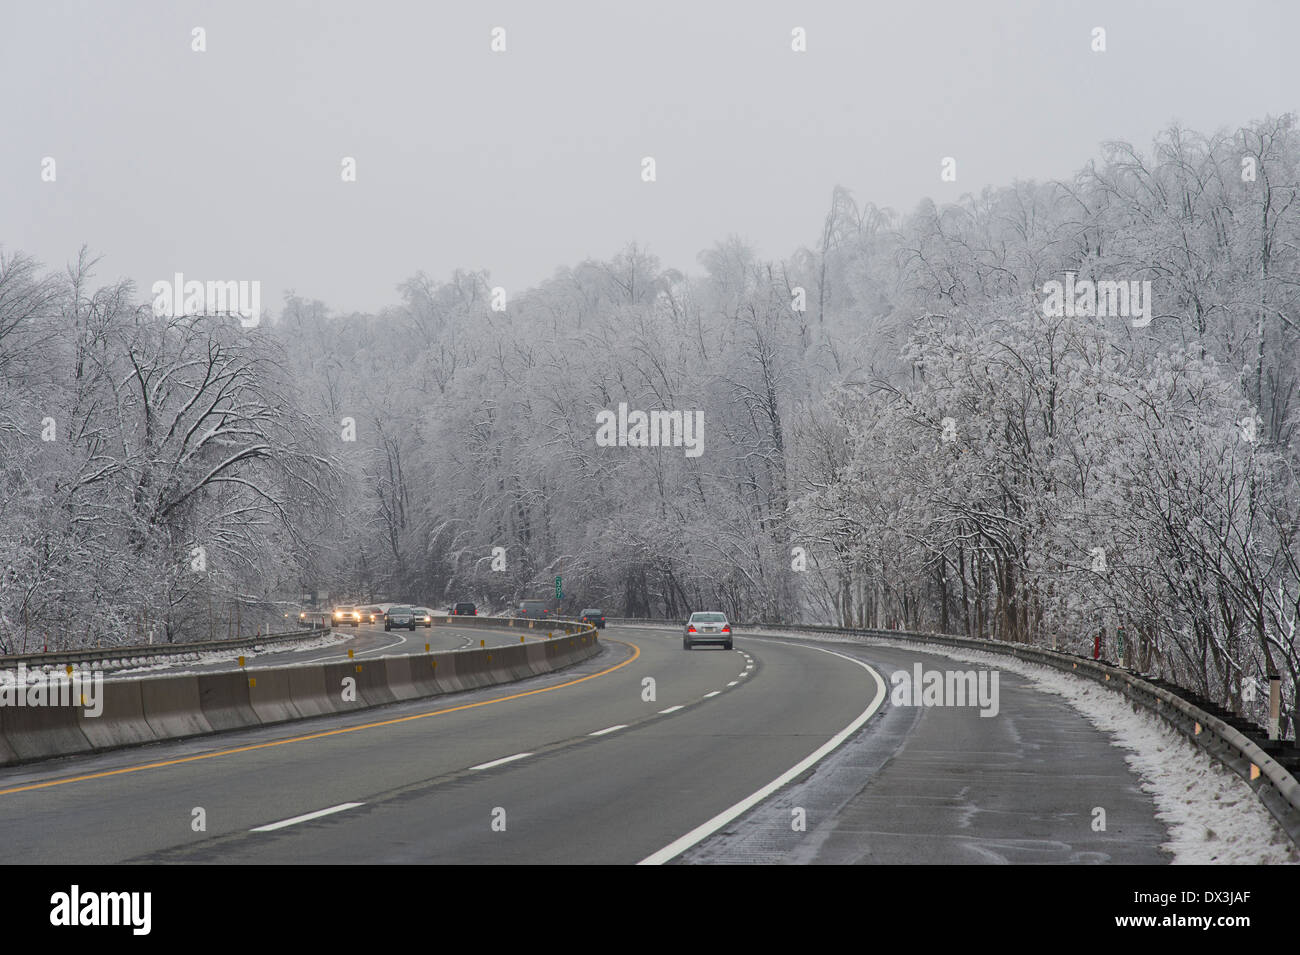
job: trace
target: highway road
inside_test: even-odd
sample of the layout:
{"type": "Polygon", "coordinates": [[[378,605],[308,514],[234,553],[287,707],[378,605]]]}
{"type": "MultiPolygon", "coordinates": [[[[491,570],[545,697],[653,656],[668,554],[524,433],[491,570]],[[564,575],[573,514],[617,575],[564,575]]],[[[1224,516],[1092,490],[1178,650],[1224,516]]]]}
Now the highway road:
{"type": "Polygon", "coordinates": [[[1163,862],[1166,831],[1118,749],[1063,701],[1034,691],[1012,673],[1001,674],[998,716],[984,719],[973,707],[894,707],[884,691],[894,669],[963,667],[950,659],[909,651],[737,635],[734,650],[683,650],[677,631],[613,625],[602,633],[603,653],[577,667],[520,683],[333,717],[0,770],[0,840],[7,861],[73,863],[333,863],[940,862],[1163,862]],[[841,736],[844,744],[784,786],[776,783],[841,736]],[[1107,831],[1092,831],[1092,810],[1101,805],[1108,815],[1107,831]]]}

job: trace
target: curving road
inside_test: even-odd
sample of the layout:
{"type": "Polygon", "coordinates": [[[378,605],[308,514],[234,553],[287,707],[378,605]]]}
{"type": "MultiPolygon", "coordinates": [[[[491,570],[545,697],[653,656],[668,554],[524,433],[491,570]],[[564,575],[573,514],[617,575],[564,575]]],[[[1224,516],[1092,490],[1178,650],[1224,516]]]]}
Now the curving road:
{"type": "Polygon", "coordinates": [[[282,726],[0,770],[0,838],[8,861],[281,863],[298,862],[634,863],[639,861],[984,862],[990,861],[1159,862],[1164,830],[1117,749],[1070,708],[1003,673],[999,717],[982,719],[974,709],[893,707],[883,695],[889,672],[917,661],[942,670],[954,661],[904,651],[738,636],[735,650],[683,651],[677,631],[612,626],[602,633],[603,653],[580,666],[518,684],[282,726]],[[833,754],[746,810],[745,804],[857,723],[863,723],[833,754]],[[1092,832],[1090,810],[1104,805],[1112,821],[1106,832],[1092,832]]]}

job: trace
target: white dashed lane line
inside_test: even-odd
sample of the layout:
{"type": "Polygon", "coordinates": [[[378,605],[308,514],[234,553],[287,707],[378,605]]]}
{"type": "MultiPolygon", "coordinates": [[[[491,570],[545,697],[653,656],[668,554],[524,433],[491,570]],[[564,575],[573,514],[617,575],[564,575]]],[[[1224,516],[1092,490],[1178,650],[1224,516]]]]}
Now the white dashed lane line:
{"type": "Polygon", "coordinates": [[[659,711],[660,714],[667,714],[675,712],[684,708],[683,705],[676,705],[663,710],[659,711]]]}
{"type": "Polygon", "coordinates": [[[280,829],[300,823],[309,821],[363,805],[363,803],[349,802],[266,825],[253,828],[252,832],[267,832],[280,829]]]}
{"type": "Polygon", "coordinates": [[[713,691],[706,694],[702,697],[705,699],[718,695],[722,691],[713,691]]]}
{"type": "Polygon", "coordinates": [[[728,687],[730,687],[738,685],[738,681],[732,681],[727,684],[728,687]]]}
{"type": "Polygon", "coordinates": [[[628,727],[626,723],[613,726],[587,734],[590,736],[600,736],[617,731],[628,727]]]}
{"type": "Polygon", "coordinates": [[[514,755],[470,767],[470,771],[492,768],[501,765],[533,755],[532,753],[520,753],[514,755]]]}

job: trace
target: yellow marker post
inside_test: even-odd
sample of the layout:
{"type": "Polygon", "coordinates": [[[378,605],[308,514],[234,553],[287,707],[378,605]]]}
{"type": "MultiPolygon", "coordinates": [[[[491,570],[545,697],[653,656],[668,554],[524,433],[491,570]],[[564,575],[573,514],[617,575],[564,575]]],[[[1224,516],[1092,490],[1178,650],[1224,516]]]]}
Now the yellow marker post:
{"type": "Polygon", "coordinates": [[[1202,729],[1201,724],[1198,722],[1194,722],[1194,735],[1197,736],[1201,735],[1202,729]]]}
{"type": "Polygon", "coordinates": [[[249,678],[249,688],[256,688],[256,678],[249,678]]]}
{"type": "Polygon", "coordinates": [[[355,672],[360,673],[362,672],[362,665],[359,664],[355,666],[355,672]]]}
{"type": "Polygon", "coordinates": [[[70,678],[73,672],[73,666],[69,663],[66,667],[67,674],[70,678]]]}
{"type": "Polygon", "coordinates": [[[522,634],[521,636],[521,643],[523,643],[525,642],[525,638],[522,634]]]}
{"type": "Polygon", "coordinates": [[[245,666],[245,657],[242,655],[238,657],[238,664],[241,668],[245,666]]]}
{"type": "Polygon", "coordinates": [[[430,652],[430,644],[426,642],[425,647],[426,652],[430,652]]]}
{"type": "Polygon", "coordinates": [[[1250,769],[1250,778],[1252,781],[1260,777],[1261,772],[1258,766],[1252,763],[1250,769]]]}
{"type": "Polygon", "coordinates": [[[349,648],[348,653],[348,658],[353,660],[354,656],[354,650],[349,648]]]}
{"type": "Polygon", "coordinates": [[[481,647],[485,647],[485,641],[486,640],[482,639],[480,641],[480,645],[481,647]]]}

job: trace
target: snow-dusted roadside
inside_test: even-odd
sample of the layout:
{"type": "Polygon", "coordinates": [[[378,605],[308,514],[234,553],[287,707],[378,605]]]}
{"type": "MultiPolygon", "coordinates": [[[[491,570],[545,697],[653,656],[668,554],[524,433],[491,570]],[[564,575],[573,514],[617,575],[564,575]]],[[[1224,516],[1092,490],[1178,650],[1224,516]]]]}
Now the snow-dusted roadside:
{"type": "Polygon", "coordinates": [[[1122,695],[1086,679],[996,653],[872,638],[846,640],[832,635],[771,631],[772,635],[886,647],[941,656],[1011,672],[1029,679],[1036,689],[1061,696],[1095,726],[1112,737],[1113,744],[1127,750],[1126,760],[1158,807],[1158,817],[1169,826],[1170,838],[1164,847],[1174,855],[1174,864],[1277,864],[1300,863],[1300,853],[1246,783],[1235,774],[1221,766],[1156,715],[1137,709],[1122,695]]]}
{"type": "MultiPolygon", "coordinates": [[[[351,637],[341,634],[328,633],[320,636],[304,638],[298,641],[269,644],[242,645],[236,649],[181,653],[152,658],[149,664],[131,667],[121,667],[120,662],[131,659],[130,653],[124,653],[121,658],[108,659],[98,664],[78,663],[77,669],[99,669],[109,676],[134,675],[163,671],[174,671],[179,667],[205,666],[230,662],[235,655],[243,655],[248,663],[254,662],[259,656],[308,651],[331,647],[351,637]]],[[[63,665],[28,666],[25,673],[60,673],[64,671],[63,665]]],[[[0,670],[0,683],[14,683],[17,677],[16,669],[0,670]]]]}
{"type": "MultiPolygon", "coordinates": [[[[274,655],[289,652],[301,652],[331,647],[351,638],[340,633],[336,634],[332,634],[292,642],[251,647],[243,650],[242,654],[248,664],[254,663],[259,656],[274,655]]],[[[230,662],[232,655],[230,651],[216,651],[193,655],[180,659],[173,659],[169,662],[156,662],[148,665],[114,671],[114,675],[134,675],[171,669],[181,665],[198,666],[226,663],[230,662]]]]}

